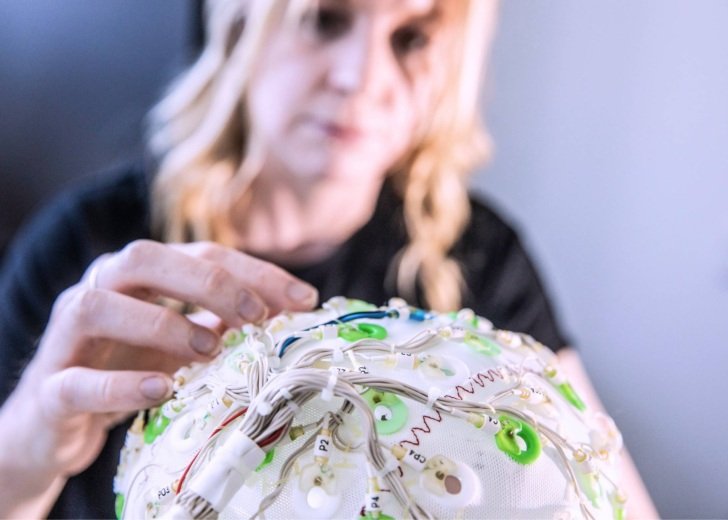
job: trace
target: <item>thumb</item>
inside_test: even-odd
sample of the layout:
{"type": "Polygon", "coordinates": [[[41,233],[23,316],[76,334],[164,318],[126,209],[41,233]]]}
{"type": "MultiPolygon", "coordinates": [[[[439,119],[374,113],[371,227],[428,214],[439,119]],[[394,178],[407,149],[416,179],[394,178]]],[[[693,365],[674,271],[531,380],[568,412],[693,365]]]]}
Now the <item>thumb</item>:
{"type": "Polygon", "coordinates": [[[43,383],[41,393],[45,409],[51,417],[62,420],[70,415],[80,413],[94,413],[127,412],[152,407],[172,395],[172,382],[170,377],[164,373],[154,372],[120,371],[105,371],[81,367],[71,367],[54,374],[43,383]]]}

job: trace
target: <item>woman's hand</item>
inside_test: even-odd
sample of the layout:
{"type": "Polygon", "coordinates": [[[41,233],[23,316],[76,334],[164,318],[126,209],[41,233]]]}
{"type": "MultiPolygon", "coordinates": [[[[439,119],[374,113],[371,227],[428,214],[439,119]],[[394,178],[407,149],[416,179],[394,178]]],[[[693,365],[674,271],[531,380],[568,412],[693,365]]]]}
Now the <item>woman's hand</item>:
{"type": "Polygon", "coordinates": [[[0,517],[20,513],[43,514],[63,487],[57,483],[86,469],[97,457],[111,428],[133,411],[156,405],[171,395],[171,373],[185,363],[208,360],[217,353],[220,329],[258,321],[282,310],[309,310],[317,303],[317,291],[274,265],[213,243],[167,245],[150,241],[135,241],[120,252],[97,258],[81,282],[62,293],[54,305],[51,317],[35,356],[0,413],[0,497],[0,517]],[[203,326],[170,309],[151,302],[161,297],[168,297],[201,307],[218,317],[211,326],[203,326]],[[7,509],[13,505],[31,509],[7,509]]]}

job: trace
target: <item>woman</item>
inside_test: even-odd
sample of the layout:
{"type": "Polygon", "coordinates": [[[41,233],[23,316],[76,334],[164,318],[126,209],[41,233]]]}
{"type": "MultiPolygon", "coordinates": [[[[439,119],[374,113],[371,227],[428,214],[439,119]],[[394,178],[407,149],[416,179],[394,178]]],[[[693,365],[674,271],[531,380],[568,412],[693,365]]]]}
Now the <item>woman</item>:
{"type": "MultiPolygon", "coordinates": [[[[153,111],[149,144],[155,158],[154,168],[134,168],[67,196],[40,216],[16,246],[0,282],[3,296],[0,338],[4,359],[4,397],[27,358],[34,356],[0,412],[0,513],[4,516],[112,516],[111,479],[127,423],[118,426],[131,411],[159,404],[171,394],[170,373],[181,364],[214,357],[221,329],[258,321],[281,310],[307,310],[322,298],[340,294],[380,302],[398,293],[419,305],[447,310],[467,305],[504,328],[526,331],[555,349],[571,370],[579,369],[578,356],[565,346],[535,273],[515,234],[488,207],[467,198],[467,174],[488,149],[477,115],[479,67],[492,32],[494,1],[392,0],[305,1],[211,0],[207,7],[207,45],[198,60],[153,111]],[[190,316],[160,305],[160,296],[206,309],[190,316]],[[146,171],[155,170],[151,194],[147,194],[146,171]],[[45,327],[36,351],[32,346],[45,327]]],[[[630,491],[640,504],[641,487],[630,491]]]]}

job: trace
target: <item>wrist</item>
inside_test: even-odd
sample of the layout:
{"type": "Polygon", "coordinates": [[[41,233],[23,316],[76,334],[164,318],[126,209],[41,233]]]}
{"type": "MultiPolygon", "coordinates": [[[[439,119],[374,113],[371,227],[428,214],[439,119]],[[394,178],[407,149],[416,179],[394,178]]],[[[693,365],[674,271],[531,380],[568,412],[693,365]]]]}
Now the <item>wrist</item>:
{"type": "Polygon", "coordinates": [[[7,472],[3,466],[0,470],[0,518],[46,518],[65,485],[66,479],[60,476],[34,480],[17,472],[7,472]]]}
{"type": "Polygon", "coordinates": [[[0,518],[11,517],[36,518],[45,517],[65,485],[66,479],[57,472],[46,466],[36,464],[36,459],[33,455],[33,437],[22,408],[18,407],[16,395],[12,395],[0,410],[0,518]]]}

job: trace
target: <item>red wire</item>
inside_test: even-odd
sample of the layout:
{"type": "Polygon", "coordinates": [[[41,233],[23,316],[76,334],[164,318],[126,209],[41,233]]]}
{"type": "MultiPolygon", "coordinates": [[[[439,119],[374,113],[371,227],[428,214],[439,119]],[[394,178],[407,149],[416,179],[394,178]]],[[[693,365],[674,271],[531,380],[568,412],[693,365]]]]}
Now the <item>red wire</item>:
{"type": "Polygon", "coordinates": [[[176,494],[179,494],[181,492],[182,486],[192,466],[196,460],[200,452],[199,450],[194,456],[190,462],[185,469],[180,479],[179,479],[176,491],[176,494]]]}
{"type": "Polygon", "coordinates": [[[228,425],[236,419],[246,413],[248,408],[245,407],[234,414],[228,418],[217,428],[211,433],[210,438],[217,434],[228,425]]]}
{"type": "MultiPolygon", "coordinates": [[[[229,417],[212,432],[208,438],[208,440],[210,439],[219,433],[228,425],[236,419],[245,414],[249,408],[245,407],[229,417]]],[[[199,455],[201,450],[198,450],[183,472],[179,480],[177,487],[176,494],[179,494],[190,470],[199,455]]]]}
{"type": "Polygon", "coordinates": [[[276,442],[280,439],[284,432],[284,428],[282,428],[272,434],[268,437],[260,442],[259,446],[262,448],[276,442]]]}

